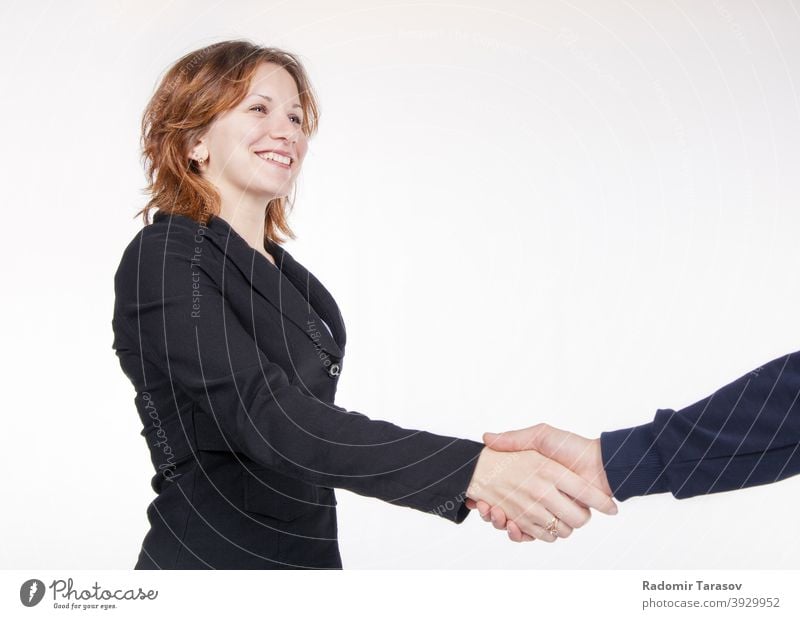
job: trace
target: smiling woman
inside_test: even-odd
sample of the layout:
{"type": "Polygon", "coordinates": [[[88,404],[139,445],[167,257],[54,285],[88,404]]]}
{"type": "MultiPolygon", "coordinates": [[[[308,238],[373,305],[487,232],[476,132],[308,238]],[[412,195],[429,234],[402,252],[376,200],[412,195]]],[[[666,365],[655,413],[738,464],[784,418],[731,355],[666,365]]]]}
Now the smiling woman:
{"type": "Polygon", "coordinates": [[[151,199],[139,213],[147,225],[152,210],[185,215],[204,223],[223,206],[222,193],[231,193],[243,187],[263,193],[269,200],[264,225],[266,239],[281,241],[280,235],[295,238],[286,220],[292,203],[282,191],[294,184],[307,149],[308,139],[316,133],[319,114],[318,105],[306,72],[295,55],[277,48],[259,47],[245,41],[232,41],[213,45],[185,55],[167,71],[145,111],[142,124],[142,144],[151,199]],[[296,137],[293,151],[283,147],[281,140],[289,135],[296,137]],[[269,151],[283,157],[277,161],[270,161],[269,151]],[[268,167],[264,168],[254,157],[266,158],[268,167]],[[270,119],[269,127],[262,121],[270,119]]]}
{"type": "Polygon", "coordinates": [[[241,212],[259,214],[265,204],[287,194],[295,182],[308,148],[308,137],[302,130],[303,112],[295,79],[285,68],[273,62],[260,62],[250,76],[250,87],[241,101],[215,118],[203,135],[192,139],[189,153],[203,177],[214,185],[221,197],[221,215],[233,217],[233,208],[241,212]]]}
{"type": "Polygon", "coordinates": [[[150,526],[135,567],[191,569],[340,568],[334,486],[460,522],[467,517],[466,497],[502,504],[526,532],[551,542],[589,520],[588,506],[614,513],[612,500],[570,471],[532,451],[500,453],[474,441],[403,428],[333,404],[343,361],[347,333],[336,302],[323,285],[279,244],[278,232],[294,238],[286,222],[287,196],[296,181],[319,115],[305,72],[292,54],[233,40],[187,55],[169,70],[144,114],[143,141],[151,199],[142,212],[146,225],[126,247],[115,276],[114,346],[122,368],[136,389],[135,400],[156,473],[151,482],[157,496],[148,509],[150,526]],[[581,506],[566,497],[581,497],[581,506]]]}

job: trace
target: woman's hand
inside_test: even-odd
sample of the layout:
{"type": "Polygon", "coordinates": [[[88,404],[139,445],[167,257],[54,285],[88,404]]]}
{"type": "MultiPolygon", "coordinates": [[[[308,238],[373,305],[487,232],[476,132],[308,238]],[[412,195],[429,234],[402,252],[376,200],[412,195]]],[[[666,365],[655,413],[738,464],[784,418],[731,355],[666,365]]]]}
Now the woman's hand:
{"type": "Polygon", "coordinates": [[[568,537],[574,529],[582,526],[591,518],[590,507],[608,514],[616,514],[616,506],[610,497],[567,468],[535,451],[500,452],[487,447],[480,454],[473,477],[467,490],[468,506],[472,507],[482,500],[484,509],[483,513],[492,512],[484,507],[489,505],[502,511],[503,517],[502,527],[495,523],[496,528],[505,528],[507,519],[511,519],[516,527],[512,532],[523,541],[522,535],[551,542],[560,537],[568,537]],[[555,525],[553,533],[545,528],[554,521],[555,525]]]}
{"type": "MultiPolygon", "coordinates": [[[[595,486],[608,496],[612,495],[603,465],[599,439],[590,439],[543,424],[538,424],[529,428],[500,434],[484,433],[484,442],[495,449],[504,451],[515,450],[535,449],[548,457],[556,460],[576,473],[595,486]]],[[[490,504],[484,501],[467,500],[466,504],[471,509],[477,509],[485,521],[491,521],[497,529],[506,529],[512,541],[532,541],[532,537],[523,533],[518,525],[506,515],[501,506],[490,504]]]]}

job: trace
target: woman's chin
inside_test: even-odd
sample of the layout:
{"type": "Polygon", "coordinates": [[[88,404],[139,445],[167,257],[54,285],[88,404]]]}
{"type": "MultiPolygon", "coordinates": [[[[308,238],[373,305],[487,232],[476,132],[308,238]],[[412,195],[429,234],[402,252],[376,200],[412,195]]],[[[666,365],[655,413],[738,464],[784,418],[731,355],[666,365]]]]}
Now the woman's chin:
{"type": "Polygon", "coordinates": [[[287,176],[286,178],[280,179],[267,179],[255,190],[262,195],[272,199],[278,197],[284,197],[289,194],[294,180],[287,176]]]}
{"type": "Polygon", "coordinates": [[[272,185],[255,188],[252,185],[243,190],[242,199],[249,202],[266,203],[277,198],[283,198],[288,196],[288,188],[278,185],[272,185]]]}

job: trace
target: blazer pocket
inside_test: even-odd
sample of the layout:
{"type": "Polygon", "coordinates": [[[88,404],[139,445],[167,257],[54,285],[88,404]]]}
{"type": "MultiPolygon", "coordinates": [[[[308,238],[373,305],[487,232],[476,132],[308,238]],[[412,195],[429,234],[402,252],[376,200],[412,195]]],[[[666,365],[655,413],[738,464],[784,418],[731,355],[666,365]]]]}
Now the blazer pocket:
{"type": "Polygon", "coordinates": [[[290,522],[317,508],[319,503],[319,491],[317,487],[279,473],[269,468],[255,467],[243,470],[244,480],[244,510],[267,516],[285,522],[290,522]]]}

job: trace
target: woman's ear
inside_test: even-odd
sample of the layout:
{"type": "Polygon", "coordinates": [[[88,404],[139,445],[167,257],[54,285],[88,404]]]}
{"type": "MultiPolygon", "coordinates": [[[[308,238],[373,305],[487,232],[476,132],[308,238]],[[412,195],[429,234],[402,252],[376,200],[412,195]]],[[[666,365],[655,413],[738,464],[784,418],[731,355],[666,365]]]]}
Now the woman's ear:
{"type": "Polygon", "coordinates": [[[205,139],[201,138],[196,141],[196,143],[190,150],[189,158],[197,163],[201,165],[208,159],[208,150],[204,140],[205,139]]]}

